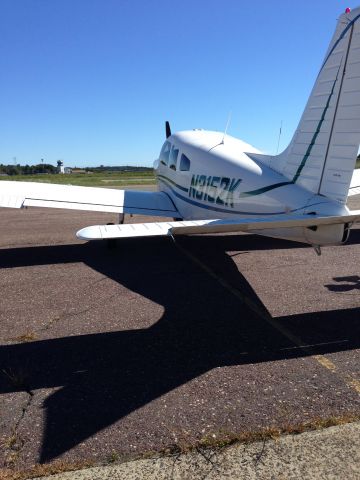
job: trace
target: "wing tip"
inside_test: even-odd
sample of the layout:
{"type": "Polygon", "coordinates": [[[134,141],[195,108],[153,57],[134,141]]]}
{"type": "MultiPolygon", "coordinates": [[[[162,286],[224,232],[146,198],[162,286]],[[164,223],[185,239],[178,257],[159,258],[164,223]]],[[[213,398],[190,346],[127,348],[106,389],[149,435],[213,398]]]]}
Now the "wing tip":
{"type": "Polygon", "coordinates": [[[103,238],[101,234],[101,229],[97,226],[89,226],[91,227],[87,227],[83,228],[76,232],[76,237],[81,240],[100,240],[103,238]]]}

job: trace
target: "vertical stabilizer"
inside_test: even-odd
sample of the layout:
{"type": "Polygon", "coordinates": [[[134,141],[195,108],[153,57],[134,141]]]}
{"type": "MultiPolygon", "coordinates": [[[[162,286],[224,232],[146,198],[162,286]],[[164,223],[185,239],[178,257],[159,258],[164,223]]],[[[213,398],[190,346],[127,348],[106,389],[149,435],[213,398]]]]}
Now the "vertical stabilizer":
{"type": "Polygon", "coordinates": [[[295,183],[315,193],[319,193],[342,203],[346,201],[360,142],[360,8],[356,8],[352,12],[341,15],[324,61],[295,134],[287,149],[278,156],[272,157],[270,165],[289,179],[291,183],[295,183]]]}

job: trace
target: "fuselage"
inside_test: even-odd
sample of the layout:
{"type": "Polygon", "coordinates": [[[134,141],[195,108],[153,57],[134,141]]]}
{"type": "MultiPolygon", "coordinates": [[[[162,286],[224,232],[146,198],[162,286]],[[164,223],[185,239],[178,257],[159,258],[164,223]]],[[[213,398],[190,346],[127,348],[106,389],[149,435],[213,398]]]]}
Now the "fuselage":
{"type": "MultiPolygon", "coordinates": [[[[295,213],[302,214],[345,215],[349,212],[345,206],[322,195],[315,194],[298,185],[274,170],[261,161],[261,153],[249,144],[222,133],[200,130],[177,132],[168,138],[164,144],[159,157],[154,166],[160,190],[165,192],[169,195],[183,219],[210,219],[268,217],[272,215],[295,213]]],[[[288,238],[313,244],[321,244],[313,239],[314,232],[303,232],[302,228],[289,231],[266,232],[271,236],[288,238]]],[[[343,226],[340,231],[330,235],[329,243],[339,243],[343,238],[343,226]]]]}

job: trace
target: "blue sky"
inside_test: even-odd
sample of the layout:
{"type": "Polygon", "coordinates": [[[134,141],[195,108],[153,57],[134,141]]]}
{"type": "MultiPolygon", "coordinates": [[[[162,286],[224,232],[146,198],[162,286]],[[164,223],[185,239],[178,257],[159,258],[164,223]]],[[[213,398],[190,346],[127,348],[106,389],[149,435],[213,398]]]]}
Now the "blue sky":
{"type": "Polygon", "coordinates": [[[0,0],[0,163],[12,163],[15,156],[18,163],[39,163],[41,158],[46,162],[55,164],[57,159],[63,159],[68,166],[105,165],[152,165],[164,140],[164,123],[168,118],[174,131],[195,128],[224,130],[230,110],[233,116],[227,133],[240,138],[269,153],[275,153],[281,119],[284,127],[279,149],[286,147],[297,125],[335,27],[337,18],[347,6],[356,7],[357,1],[319,0],[315,2],[223,0],[165,0],[0,0]]]}

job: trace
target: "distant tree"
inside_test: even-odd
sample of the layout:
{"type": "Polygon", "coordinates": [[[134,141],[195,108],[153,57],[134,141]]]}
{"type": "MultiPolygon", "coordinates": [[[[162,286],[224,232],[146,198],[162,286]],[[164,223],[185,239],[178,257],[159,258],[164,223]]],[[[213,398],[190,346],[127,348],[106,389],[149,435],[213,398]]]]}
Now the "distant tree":
{"type": "Polygon", "coordinates": [[[14,176],[12,175],[17,175],[19,174],[19,170],[17,166],[12,165],[8,165],[7,168],[7,172],[5,172],[9,175],[14,176]]]}

